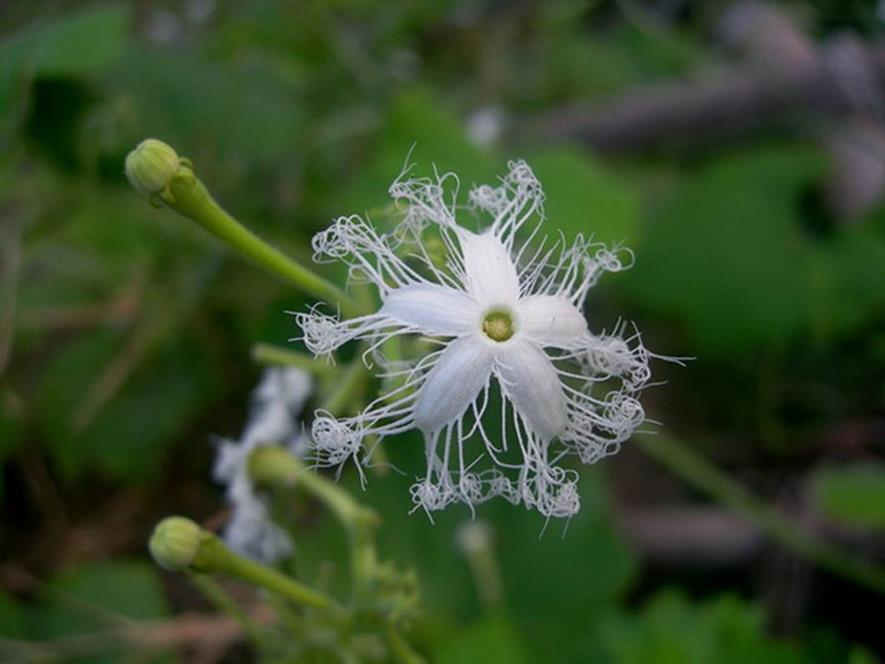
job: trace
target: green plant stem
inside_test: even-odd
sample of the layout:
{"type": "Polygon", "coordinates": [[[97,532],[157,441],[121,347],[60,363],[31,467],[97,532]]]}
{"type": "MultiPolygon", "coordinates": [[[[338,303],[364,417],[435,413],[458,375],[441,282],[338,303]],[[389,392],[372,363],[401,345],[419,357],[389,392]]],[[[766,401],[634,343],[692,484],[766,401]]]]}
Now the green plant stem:
{"type": "Polygon", "coordinates": [[[350,364],[341,377],[340,381],[332,392],[321,405],[321,409],[336,415],[340,415],[357,410],[353,406],[357,397],[364,386],[368,373],[359,355],[350,364]]]}
{"type": "Polygon", "coordinates": [[[350,542],[354,602],[367,598],[377,564],[377,557],[374,539],[375,532],[381,520],[375,512],[361,505],[347,492],[329,480],[305,467],[303,462],[281,447],[265,447],[255,450],[250,460],[250,473],[256,482],[274,486],[293,487],[300,489],[320,502],[333,513],[348,533],[350,542]]]}
{"type": "Polygon", "coordinates": [[[167,187],[156,196],[171,208],[196,222],[215,236],[273,273],[285,279],[306,293],[327,301],[333,305],[338,304],[346,315],[357,315],[361,309],[343,290],[287,256],[257,236],[236,220],[217,203],[203,184],[196,176],[189,162],[183,159],[180,168],[167,187]]]}
{"type": "Polygon", "coordinates": [[[636,441],[647,454],[692,485],[715,499],[752,523],[765,533],[801,556],[813,561],[823,568],[880,592],[885,592],[885,570],[869,563],[856,560],[850,553],[817,538],[788,520],[725,473],[696,453],[688,446],[668,436],[658,435],[653,437],[636,437],[636,441]]]}
{"type": "Polygon", "coordinates": [[[234,618],[239,622],[248,638],[254,643],[260,644],[262,640],[261,632],[256,625],[229,594],[220,585],[216,580],[211,577],[190,572],[189,579],[212,604],[225,613],[234,618]]]}
{"type": "Polygon", "coordinates": [[[256,362],[266,365],[280,365],[300,368],[319,376],[331,376],[341,371],[331,363],[316,359],[309,355],[270,344],[264,343],[254,344],[251,351],[252,357],[256,362]]]}
{"type": "Polygon", "coordinates": [[[391,654],[394,656],[395,660],[401,664],[422,664],[426,661],[422,656],[415,652],[393,624],[389,623],[386,627],[385,634],[391,654]]]}
{"type": "Polygon", "coordinates": [[[324,610],[338,617],[344,617],[347,613],[334,599],[286,576],[277,570],[235,554],[222,543],[220,539],[208,533],[201,544],[198,556],[193,567],[195,571],[225,574],[264,588],[280,595],[301,606],[324,610]]]}

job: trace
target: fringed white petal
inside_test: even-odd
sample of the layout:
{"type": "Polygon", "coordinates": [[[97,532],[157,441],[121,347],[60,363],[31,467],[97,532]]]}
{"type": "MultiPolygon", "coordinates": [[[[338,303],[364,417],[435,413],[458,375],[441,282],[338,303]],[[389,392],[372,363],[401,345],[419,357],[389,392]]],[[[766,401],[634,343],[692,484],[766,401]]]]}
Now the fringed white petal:
{"type": "Polygon", "coordinates": [[[388,237],[378,234],[372,225],[357,215],[337,219],[330,227],[314,236],[312,240],[315,261],[321,263],[337,260],[349,265],[349,278],[358,281],[370,280],[383,294],[392,288],[396,288],[420,280],[420,276],[401,259],[397,256],[388,237]]]}
{"type": "Polygon", "coordinates": [[[587,323],[581,311],[566,298],[546,295],[536,295],[521,300],[516,308],[520,331],[542,347],[573,348],[581,344],[588,333],[587,323]]]}
{"type": "Polygon", "coordinates": [[[495,372],[499,378],[505,396],[512,401],[518,412],[532,431],[546,440],[554,438],[564,430],[566,423],[565,398],[559,377],[553,364],[543,351],[526,339],[513,339],[496,350],[495,372]]]}
{"type": "Polygon", "coordinates": [[[295,314],[296,321],[303,331],[303,340],[307,348],[317,356],[328,355],[351,340],[363,339],[372,341],[372,350],[386,339],[401,334],[420,331],[416,328],[406,326],[382,313],[378,313],[342,321],[339,317],[312,310],[313,311],[295,314]]]}
{"type": "Polygon", "coordinates": [[[438,431],[461,416],[488,382],[492,366],[493,352],[490,344],[479,338],[479,332],[458,339],[450,343],[439,358],[435,366],[429,373],[420,391],[415,408],[415,424],[426,433],[438,431]]]}
{"type": "Polygon", "coordinates": [[[464,285],[465,289],[484,307],[515,305],[519,296],[519,283],[516,267],[509,251],[498,236],[489,231],[477,234],[460,228],[459,237],[462,252],[464,285]]]}
{"type": "Polygon", "coordinates": [[[463,292],[449,287],[426,283],[422,283],[402,287],[389,292],[380,312],[405,325],[419,329],[421,333],[428,335],[447,336],[455,336],[479,330],[482,310],[475,300],[463,292]]]}
{"type": "Polygon", "coordinates": [[[541,185],[528,165],[522,160],[508,162],[509,172],[501,180],[501,184],[496,187],[485,185],[478,186],[470,192],[470,199],[472,204],[492,215],[493,221],[491,228],[504,242],[508,249],[512,249],[516,232],[529,220],[534,216],[539,224],[543,219],[543,204],[545,197],[541,185]]]}

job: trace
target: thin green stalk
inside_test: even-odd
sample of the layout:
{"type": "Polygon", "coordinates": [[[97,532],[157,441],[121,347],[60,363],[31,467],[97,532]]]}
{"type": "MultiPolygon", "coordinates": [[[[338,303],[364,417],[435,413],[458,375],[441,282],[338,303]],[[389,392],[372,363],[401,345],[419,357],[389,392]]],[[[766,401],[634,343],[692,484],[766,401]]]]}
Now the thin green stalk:
{"type": "Polygon", "coordinates": [[[328,362],[316,359],[309,355],[270,344],[264,343],[258,343],[252,346],[252,358],[260,364],[269,365],[280,365],[300,368],[319,376],[331,376],[341,371],[336,366],[328,362]]]}
{"type": "Polygon", "coordinates": [[[156,562],[164,569],[181,572],[186,571],[204,574],[224,574],[272,591],[303,607],[325,610],[336,617],[345,617],[345,611],[334,599],[291,578],[272,568],[238,555],[231,550],[213,533],[204,529],[192,520],[178,516],[170,516],[159,522],[152,533],[148,546],[156,562]]]}
{"type": "Polygon", "coordinates": [[[258,627],[241,608],[233,597],[214,579],[208,576],[191,573],[188,578],[200,591],[206,598],[220,610],[238,621],[247,637],[254,643],[259,644],[263,641],[261,631],[258,627]]]}
{"type": "Polygon", "coordinates": [[[225,555],[217,557],[214,571],[228,575],[264,588],[280,595],[301,606],[325,610],[340,617],[345,615],[345,610],[334,599],[307,586],[283,574],[275,569],[237,555],[225,548],[225,555]]]}
{"type": "Polygon", "coordinates": [[[253,452],[249,467],[251,475],[256,482],[274,486],[296,487],[323,503],[336,517],[348,533],[350,540],[352,575],[355,602],[367,597],[377,562],[374,535],[380,520],[375,512],[361,505],[346,491],[324,477],[306,468],[303,462],[281,447],[264,446],[253,452]]]}
{"type": "Polygon", "coordinates": [[[838,547],[819,539],[782,516],[764,501],[755,496],[728,475],[696,453],[688,446],[668,436],[660,435],[652,437],[637,437],[636,441],[647,454],[695,487],[709,495],[755,525],[762,531],[788,548],[828,570],[879,592],[885,592],[885,569],[855,558],[849,553],[838,547]]]}
{"type": "Polygon", "coordinates": [[[340,381],[332,392],[322,404],[321,409],[328,411],[334,415],[340,415],[345,413],[347,408],[352,405],[364,385],[368,374],[366,369],[362,362],[361,357],[357,356],[351,363],[341,377],[340,381]]]}
{"type": "Polygon", "coordinates": [[[423,664],[426,660],[419,654],[415,652],[393,624],[388,623],[386,627],[385,634],[390,651],[396,661],[402,664],[423,664]]]}
{"type": "Polygon", "coordinates": [[[219,205],[189,167],[183,164],[178,173],[172,180],[167,189],[159,194],[160,199],[183,215],[195,221],[217,237],[270,271],[287,280],[305,292],[334,304],[338,302],[349,315],[359,312],[359,307],[343,290],[287,256],[257,236],[236,220],[219,205]]]}
{"type": "Polygon", "coordinates": [[[361,310],[357,303],[338,287],[281,252],[260,238],[240,223],[217,203],[197,176],[190,160],[179,157],[172,147],[155,139],[147,139],[137,146],[126,158],[125,170],[131,184],[139,191],[150,196],[153,202],[164,204],[200,225],[218,238],[271,272],[285,279],[306,293],[340,307],[346,315],[358,315],[361,310]]]}

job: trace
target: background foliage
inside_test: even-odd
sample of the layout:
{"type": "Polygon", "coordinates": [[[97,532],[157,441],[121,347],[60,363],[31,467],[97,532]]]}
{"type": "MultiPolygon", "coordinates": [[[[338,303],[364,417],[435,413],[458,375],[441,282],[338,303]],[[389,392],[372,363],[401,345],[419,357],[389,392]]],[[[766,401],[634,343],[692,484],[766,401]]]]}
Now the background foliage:
{"type": "MultiPolygon", "coordinates": [[[[206,608],[179,578],[161,575],[147,561],[143,542],[158,517],[180,511],[217,526],[224,520],[220,490],[209,481],[210,434],[237,435],[259,370],[248,357],[254,342],[284,343],[296,333],[286,312],[304,308],[303,299],[174,216],[151,208],[130,190],[122,174],[123,157],[143,136],[161,137],[197,163],[203,180],[240,219],[296,257],[309,260],[309,236],[336,215],[363,211],[382,219],[389,211],[386,189],[411,150],[421,172],[455,170],[464,186],[493,179],[512,157],[526,158],[546,187],[551,227],[629,245],[637,255],[636,267],[593,290],[588,317],[594,330],[610,328],[621,318],[636,320],[651,350],[698,357],[687,369],[659,367],[668,387],[650,391],[651,415],[798,522],[868,558],[884,558],[885,212],[875,204],[850,217],[827,204],[825,182],[837,164],[823,137],[842,130],[840,118],[782,119],[748,135],[627,150],[597,151],[573,138],[553,141],[545,130],[553,111],[574,102],[598,102],[673,79],[721,79],[743,64],[714,38],[724,2],[371,2],[365,1],[183,2],[5,4],[0,17],[0,265],[0,496],[0,636],[44,644],[62,638],[85,661],[115,661],[125,653],[111,636],[87,641],[131,620],[159,620],[206,608]]],[[[436,661],[761,662],[869,662],[882,647],[882,596],[817,570],[774,545],[630,447],[584,474],[583,510],[565,533],[507,505],[484,505],[478,514],[493,529],[504,603],[484,607],[456,539],[468,511],[448,511],[433,527],[421,514],[408,515],[408,477],[374,477],[361,497],[385,517],[379,540],[385,555],[419,571],[425,609],[418,642],[436,661]]],[[[875,44],[883,26],[873,3],[818,1],[783,6],[803,18],[806,32],[820,43],[847,29],[875,44]]],[[[298,522],[299,566],[343,569],[343,548],[333,527],[307,508],[298,522]]],[[[411,470],[421,455],[416,440],[405,437],[389,449],[396,465],[411,470]]],[[[188,649],[160,648],[157,661],[181,661],[188,649]]],[[[251,657],[242,644],[219,654],[231,662],[251,657]]]]}

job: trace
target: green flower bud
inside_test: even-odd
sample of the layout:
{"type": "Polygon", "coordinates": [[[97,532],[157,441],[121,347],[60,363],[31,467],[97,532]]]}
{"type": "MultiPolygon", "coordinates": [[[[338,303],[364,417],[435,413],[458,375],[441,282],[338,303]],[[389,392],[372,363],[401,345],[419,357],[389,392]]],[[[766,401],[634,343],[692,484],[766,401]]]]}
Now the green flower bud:
{"type": "Polygon", "coordinates": [[[197,559],[204,536],[203,528],[191,520],[183,517],[174,516],[166,518],[157,524],[149,541],[149,549],[157,564],[170,571],[181,571],[190,567],[197,559]]]}
{"type": "Polygon", "coordinates": [[[125,173],[132,186],[141,193],[148,195],[157,194],[165,190],[179,170],[181,163],[179,156],[172,147],[165,143],[156,139],[146,139],[127,155],[125,162],[125,173]]]}

